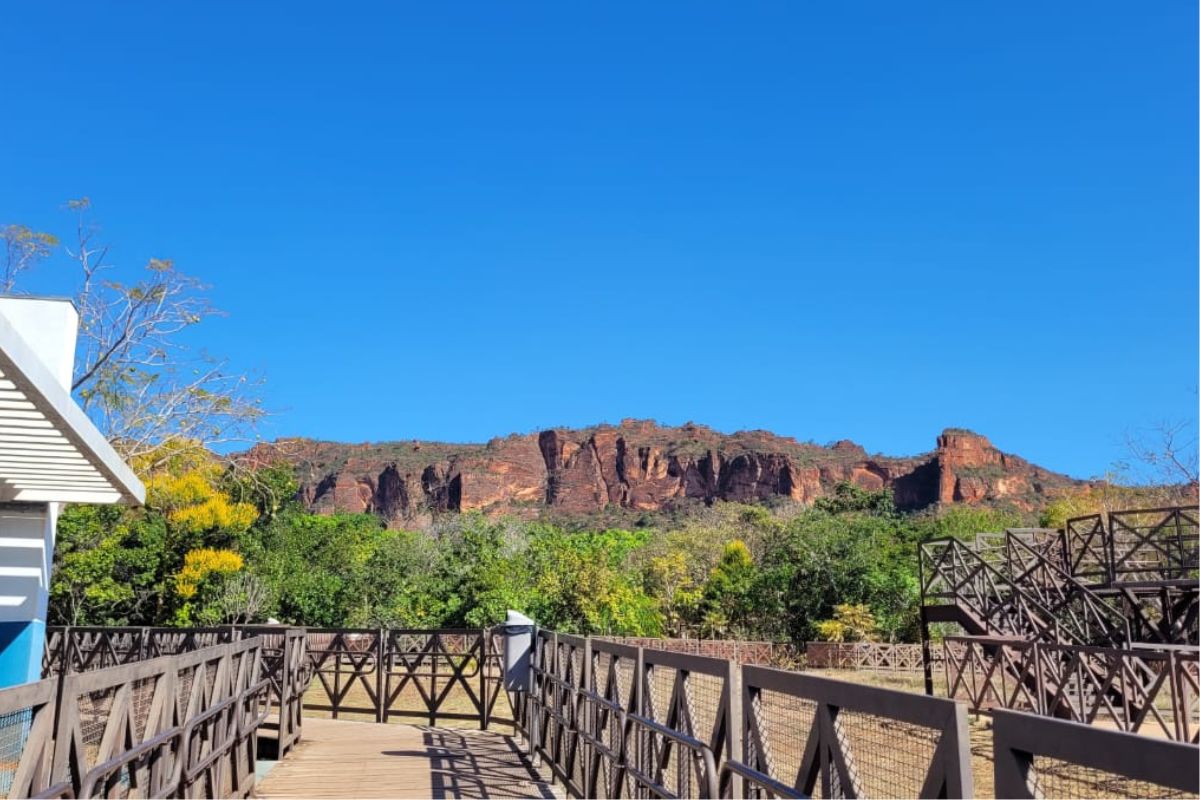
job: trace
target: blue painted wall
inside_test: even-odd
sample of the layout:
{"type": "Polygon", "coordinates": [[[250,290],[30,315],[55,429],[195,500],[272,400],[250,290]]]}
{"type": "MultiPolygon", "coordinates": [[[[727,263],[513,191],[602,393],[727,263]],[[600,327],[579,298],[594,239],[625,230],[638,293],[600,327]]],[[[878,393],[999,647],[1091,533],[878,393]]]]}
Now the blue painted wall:
{"type": "Polygon", "coordinates": [[[34,620],[27,622],[0,622],[0,688],[40,680],[46,626],[44,620],[34,620]]]}

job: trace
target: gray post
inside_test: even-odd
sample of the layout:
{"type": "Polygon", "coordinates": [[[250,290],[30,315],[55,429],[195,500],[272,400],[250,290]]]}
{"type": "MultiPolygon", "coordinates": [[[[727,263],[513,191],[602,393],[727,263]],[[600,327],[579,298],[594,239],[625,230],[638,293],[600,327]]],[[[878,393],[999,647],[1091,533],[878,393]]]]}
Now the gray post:
{"type": "Polygon", "coordinates": [[[503,646],[503,672],[502,679],[504,690],[508,692],[515,717],[521,717],[518,707],[523,704],[525,708],[525,732],[530,759],[537,767],[537,744],[539,733],[540,711],[533,699],[534,683],[532,673],[532,658],[536,625],[533,620],[515,610],[509,610],[502,628],[504,633],[503,646]]]}
{"type": "Polygon", "coordinates": [[[533,639],[534,621],[514,610],[509,610],[504,625],[504,688],[510,692],[528,692],[531,687],[531,659],[533,639]]]}

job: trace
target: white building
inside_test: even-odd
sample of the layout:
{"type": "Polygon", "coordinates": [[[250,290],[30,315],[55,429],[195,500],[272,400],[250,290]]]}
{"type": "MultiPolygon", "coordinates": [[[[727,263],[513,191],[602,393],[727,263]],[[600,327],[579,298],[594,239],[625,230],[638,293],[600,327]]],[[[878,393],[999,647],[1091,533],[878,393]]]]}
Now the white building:
{"type": "Polygon", "coordinates": [[[144,487],[70,395],[79,314],[68,300],[0,296],[0,688],[40,679],[56,519],[63,502],[140,504],[144,499],[144,487]]]}

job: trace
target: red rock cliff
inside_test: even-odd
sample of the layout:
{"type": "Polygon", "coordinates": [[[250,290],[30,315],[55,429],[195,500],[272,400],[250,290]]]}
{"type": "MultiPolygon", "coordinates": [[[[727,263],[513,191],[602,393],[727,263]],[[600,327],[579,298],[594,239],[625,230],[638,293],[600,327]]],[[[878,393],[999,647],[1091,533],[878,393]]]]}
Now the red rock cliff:
{"type": "Polygon", "coordinates": [[[454,445],[424,442],[349,445],[293,439],[258,446],[242,456],[260,462],[283,460],[295,465],[301,481],[300,499],[313,511],[375,512],[396,526],[422,522],[435,513],[472,510],[533,515],[546,508],[584,514],[612,505],[639,510],[661,510],[683,500],[757,502],[781,497],[808,504],[844,480],[869,489],[891,488],[901,509],[917,509],[940,503],[1008,503],[1025,510],[1039,507],[1050,491],[1080,483],[998,450],[983,436],[955,428],[942,433],[933,452],[915,457],[869,456],[861,446],[844,440],[825,447],[762,431],[722,434],[696,424],[668,428],[648,421],[627,420],[618,425],[579,430],[552,429],[529,435],[514,435],[482,445],[454,445]]]}

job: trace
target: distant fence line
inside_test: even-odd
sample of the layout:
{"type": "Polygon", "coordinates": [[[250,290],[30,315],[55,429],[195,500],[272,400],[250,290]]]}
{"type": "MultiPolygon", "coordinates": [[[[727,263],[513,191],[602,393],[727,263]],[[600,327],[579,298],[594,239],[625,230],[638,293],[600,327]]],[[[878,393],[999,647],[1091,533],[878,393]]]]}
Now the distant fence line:
{"type": "MultiPolygon", "coordinates": [[[[840,669],[878,672],[919,674],[923,671],[921,645],[905,643],[858,642],[849,643],[827,642],[807,642],[798,647],[789,643],[757,641],[687,638],[607,637],[596,638],[637,647],[729,660],[737,663],[772,666],[785,668],[840,669]]],[[[941,662],[941,651],[931,653],[937,663],[941,662]]]]}
{"type": "MultiPolygon", "coordinates": [[[[921,674],[923,669],[921,644],[860,642],[852,643],[810,642],[805,645],[805,666],[809,668],[821,668],[921,674]]],[[[941,653],[934,653],[936,658],[941,653]]]]}
{"type": "Polygon", "coordinates": [[[789,643],[724,639],[631,637],[630,637],[598,636],[594,640],[603,640],[636,647],[729,660],[737,663],[787,667],[794,667],[801,660],[802,650],[789,643]]]}

